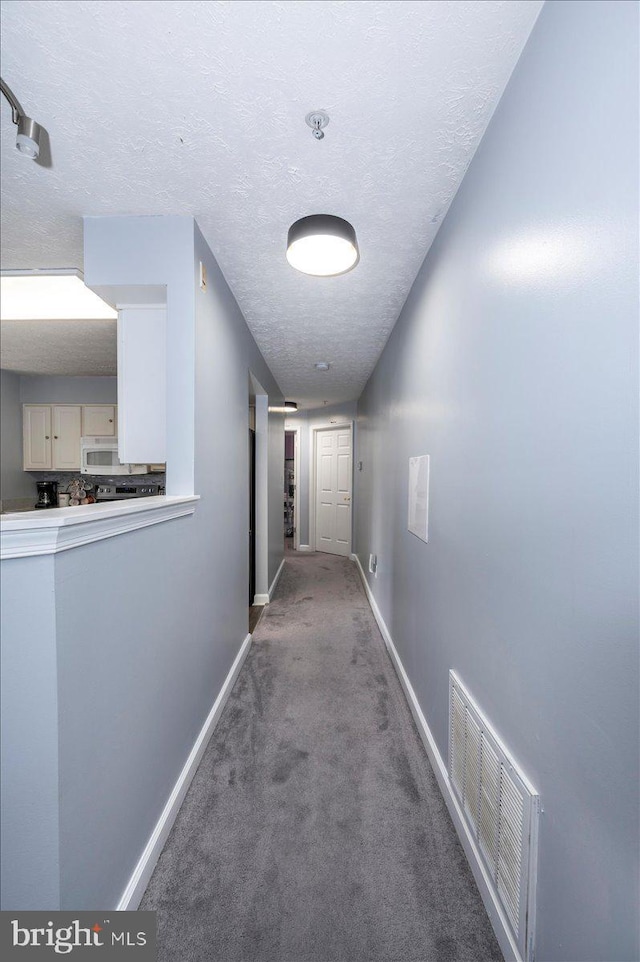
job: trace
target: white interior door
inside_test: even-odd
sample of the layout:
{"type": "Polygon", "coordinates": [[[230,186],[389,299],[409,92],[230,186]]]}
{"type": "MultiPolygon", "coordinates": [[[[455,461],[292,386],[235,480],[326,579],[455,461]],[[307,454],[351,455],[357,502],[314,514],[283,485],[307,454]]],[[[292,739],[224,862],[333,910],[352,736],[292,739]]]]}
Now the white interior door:
{"type": "Polygon", "coordinates": [[[316,431],[316,480],[315,484],[316,500],[316,550],[345,556],[349,556],[351,551],[352,448],[351,431],[350,426],[316,431]]]}

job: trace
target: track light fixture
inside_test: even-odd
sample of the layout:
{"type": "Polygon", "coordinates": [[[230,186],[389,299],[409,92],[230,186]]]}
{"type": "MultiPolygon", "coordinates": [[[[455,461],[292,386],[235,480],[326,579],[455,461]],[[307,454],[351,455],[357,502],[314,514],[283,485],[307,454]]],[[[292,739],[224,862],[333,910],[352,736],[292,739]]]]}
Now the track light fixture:
{"type": "Polygon", "coordinates": [[[21,153],[30,158],[36,160],[40,152],[40,143],[42,132],[42,127],[26,115],[20,103],[6,83],[0,77],[0,90],[10,105],[12,113],[12,121],[17,127],[16,147],[21,153]]]}

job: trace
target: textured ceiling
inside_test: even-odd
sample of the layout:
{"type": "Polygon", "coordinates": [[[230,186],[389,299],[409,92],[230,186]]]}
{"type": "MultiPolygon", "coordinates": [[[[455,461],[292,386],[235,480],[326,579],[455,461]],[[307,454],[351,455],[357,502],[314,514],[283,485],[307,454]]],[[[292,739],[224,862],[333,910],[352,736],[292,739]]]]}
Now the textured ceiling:
{"type": "Polygon", "coordinates": [[[2,324],[2,335],[0,341],[0,367],[22,373],[77,376],[104,376],[116,374],[116,320],[71,320],[67,321],[51,320],[4,320],[2,324]]]}
{"type": "Polygon", "coordinates": [[[2,102],[2,267],[82,267],[82,215],[193,213],[218,260],[263,353],[286,396],[310,404],[358,397],[370,374],[539,13],[543,0],[392,0],[388,2],[256,0],[170,2],[107,0],[2,0],[2,74],[30,114],[47,128],[51,142],[52,167],[27,162],[15,149],[9,107],[2,102]],[[353,273],[331,279],[307,277],[288,267],[284,252],[288,226],[302,215],[333,212],[354,223],[362,259],[353,273]],[[331,116],[324,141],[316,141],[304,121],[307,111],[322,108],[331,116]],[[312,367],[315,360],[331,361],[331,371],[319,375],[312,367]]]}

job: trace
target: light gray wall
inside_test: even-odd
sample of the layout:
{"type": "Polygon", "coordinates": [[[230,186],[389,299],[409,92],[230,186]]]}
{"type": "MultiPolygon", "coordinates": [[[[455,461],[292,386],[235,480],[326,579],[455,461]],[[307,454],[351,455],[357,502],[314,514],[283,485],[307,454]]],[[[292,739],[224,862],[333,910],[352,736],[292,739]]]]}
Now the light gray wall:
{"type": "Polygon", "coordinates": [[[400,319],[359,402],[359,454],[365,469],[357,477],[357,551],[364,568],[370,551],[378,554],[378,577],[367,576],[445,762],[447,757],[447,673],[454,667],[542,795],[538,901],[538,962],[627,962],[638,959],[638,442],[637,409],[638,233],[638,5],[624,2],[548,2],[408,299],[400,319]],[[431,454],[430,541],[425,544],[407,532],[408,457],[431,454]]]}
{"type": "MultiPolygon", "coordinates": [[[[218,632],[214,616],[204,625],[205,595],[210,588],[204,572],[194,564],[204,533],[197,514],[61,553],[55,557],[55,599],[59,703],[60,863],[60,907],[73,910],[116,906],[214,701],[230,664],[224,665],[230,642],[226,629],[218,632]],[[99,838],[99,858],[86,855],[93,851],[99,838]]],[[[228,611],[220,613],[222,624],[229,620],[228,611]]],[[[236,651],[245,636],[235,638],[236,651]]]]}
{"type": "Polygon", "coordinates": [[[53,556],[3,560],[0,566],[0,617],[2,640],[0,648],[0,730],[2,769],[0,806],[2,850],[0,891],[3,909],[33,910],[58,907],[60,893],[57,711],[58,707],[53,556]]]}
{"type": "Polygon", "coordinates": [[[117,377],[72,377],[29,375],[21,375],[20,380],[20,399],[22,403],[36,403],[113,404],[117,403],[117,377]]]}
{"type": "Polygon", "coordinates": [[[33,497],[35,502],[36,491],[35,482],[23,469],[22,416],[20,397],[20,375],[8,370],[0,370],[0,498],[4,500],[33,497]]]}
{"type": "MultiPolygon", "coordinates": [[[[205,545],[209,556],[201,560],[208,571],[209,591],[218,592],[220,601],[235,596],[237,614],[245,627],[248,586],[249,478],[248,449],[248,375],[250,371],[268,394],[268,404],[275,406],[282,403],[282,394],[247,327],[236,301],[197,225],[195,236],[194,284],[198,284],[199,261],[203,260],[207,271],[207,290],[196,294],[196,490],[203,495],[202,523],[209,526],[221,546],[241,535],[235,570],[224,551],[212,556],[213,544],[205,545]],[[209,495],[205,504],[204,493],[209,495]]],[[[268,507],[268,586],[274,578],[283,556],[282,503],[282,468],[284,461],[284,418],[273,413],[269,418],[268,460],[269,482],[268,507]]],[[[237,637],[237,626],[231,637],[237,637]]]]}
{"type": "MultiPolygon", "coordinates": [[[[250,366],[278,403],[283,399],[206,244],[190,218],[124,218],[127,237],[149,260],[125,280],[134,286],[139,279],[169,282],[168,324],[178,317],[189,349],[177,363],[185,390],[189,390],[189,356],[195,360],[191,368],[191,403],[183,406],[184,434],[193,438],[193,473],[200,498],[194,515],[60,553],[49,561],[54,575],[56,673],[49,674],[56,698],[59,754],[55,800],[60,810],[46,815],[59,821],[60,906],[67,909],[115,908],[248,631],[248,465],[247,461],[248,371],[250,366]],[[207,261],[208,289],[204,296],[197,289],[197,260],[207,261]],[[174,258],[170,264],[165,244],[173,245],[174,258]],[[195,425],[188,420],[190,411],[196,410],[195,425]],[[175,291],[187,292],[183,302],[175,291]]],[[[22,907],[57,907],[50,888],[41,889],[39,877],[49,878],[53,863],[49,852],[42,855],[41,873],[33,870],[38,856],[28,832],[29,819],[16,819],[15,851],[28,857],[12,859],[6,900],[22,907]],[[29,906],[21,902],[26,887],[31,893],[29,906]]],[[[35,611],[41,610],[41,593],[50,589],[36,558],[7,563],[16,597],[3,611],[3,643],[10,648],[19,643],[24,654],[3,682],[23,678],[26,654],[19,614],[26,592],[35,611]]],[[[122,238],[111,218],[105,239],[95,218],[90,233],[105,260],[100,281],[118,283],[123,262],[122,238]]],[[[281,473],[276,488],[269,491],[269,505],[277,505],[279,542],[269,545],[273,573],[283,556],[281,473]]],[[[280,467],[283,459],[283,419],[276,419],[272,444],[280,467]]],[[[19,770],[11,756],[4,785],[20,787],[19,770]]],[[[36,751],[26,738],[18,740],[23,751],[36,751]]],[[[173,476],[189,478],[179,465],[173,476]]]]}
{"type": "MultiPolygon", "coordinates": [[[[332,423],[355,422],[357,413],[356,400],[302,411],[286,419],[285,424],[288,430],[299,426],[300,463],[300,473],[296,491],[299,498],[299,537],[301,545],[308,545],[310,536],[310,498],[311,462],[311,448],[313,441],[313,430],[320,427],[330,427],[332,423]]],[[[284,475],[284,465],[283,463],[282,479],[284,475]]],[[[354,446],[356,432],[354,428],[354,446]]]]}

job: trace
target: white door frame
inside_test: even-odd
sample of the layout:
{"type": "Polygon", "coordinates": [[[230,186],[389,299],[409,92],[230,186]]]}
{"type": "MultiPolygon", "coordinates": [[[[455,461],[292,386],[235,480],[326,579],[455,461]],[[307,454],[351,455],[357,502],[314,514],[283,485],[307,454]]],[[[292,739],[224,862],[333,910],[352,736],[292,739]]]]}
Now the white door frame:
{"type": "Polygon", "coordinates": [[[300,498],[300,426],[290,427],[285,425],[285,433],[291,433],[295,434],[294,450],[294,467],[295,483],[294,506],[294,540],[293,542],[294,550],[299,550],[300,543],[299,524],[300,498]]]}
{"type": "Polygon", "coordinates": [[[310,433],[309,496],[309,542],[311,551],[316,551],[316,485],[317,459],[316,455],[317,441],[317,432],[320,431],[349,429],[351,442],[351,521],[350,544],[349,549],[351,554],[353,546],[354,488],[354,424],[353,420],[336,423],[330,423],[314,426],[310,433]]]}

